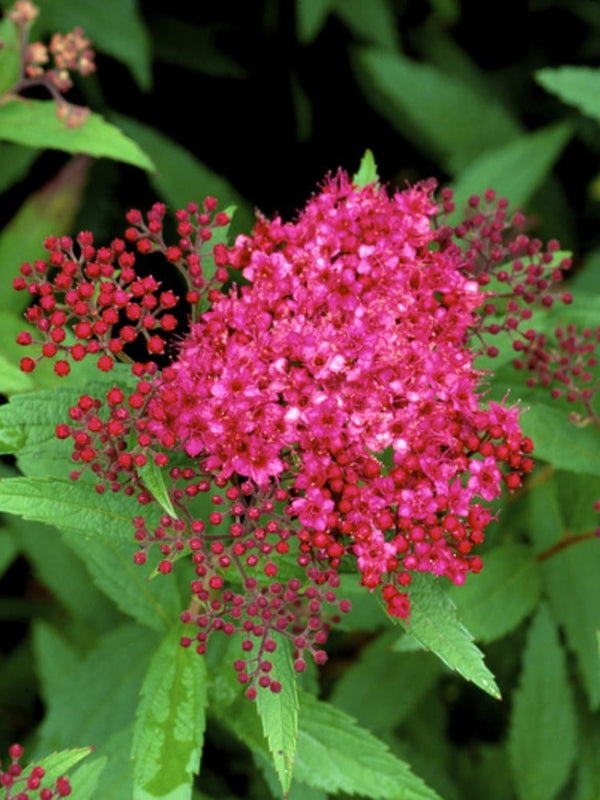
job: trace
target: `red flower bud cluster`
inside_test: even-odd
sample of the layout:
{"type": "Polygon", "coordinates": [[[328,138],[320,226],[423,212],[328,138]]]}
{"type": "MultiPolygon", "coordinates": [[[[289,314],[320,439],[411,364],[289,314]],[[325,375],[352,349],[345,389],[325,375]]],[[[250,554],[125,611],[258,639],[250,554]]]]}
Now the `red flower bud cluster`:
{"type": "Polygon", "coordinates": [[[71,795],[71,787],[69,781],[66,777],[58,777],[52,787],[43,787],[42,784],[45,774],[44,768],[40,766],[34,766],[25,772],[19,762],[23,755],[25,749],[19,744],[13,744],[9,749],[11,763],[3,770],[0,763],[0,792],[5,791],[0,796],[3,800],[33,800],[37,798],[41,800],[54,800],[71,795]]]}
{"type": "Polygon", "coordinates": [[[27,313],[43,343],[43,355],[61,355],[59,375],[78,357],[97,353],[101,370],[139,338],[145,340],[151,362],[133,365],[136,387],[112,385],[102,400],[84,394],[56,435],[72,441],[77,478],[85,468],[95,472],[97,491],[124,491],[159,513],[135,517],[136,563],[145,563],[150,549],[159,550],[157,570],[167,575],[182,555],[192,564],[191,601],[181,618],[194,628],[182,643],[204,653],[211,632],[242,633],[242,656],[234,665],[251,698],[258,687],[281,688],[271,677],[270,656],[282,636],[293,644],[296,670],[304,670],[307,656],[322,664],[329,625],[351,605],[338,597],[342,573],[358,572],[365,588],[378,591],[391,617],[409,618],[409,588],[414,572],[428,572],[460,584],[483,564],[476,550],[494,513],[491,504],[505,488],[513,492],[532,468],[532,442],[521,435],[517,408],[483,401],[480,370],[474,366],[481,338],[504,331],[515,334],[533,302],[548,306],[549,288],[567,266],[554,267],[554,250],[511,230],[523,220],[508,217],[505,203],[486,194],[484,207],[473,197],[469,218],[453,230],[441,215],[452,211],[451,194],[445,189],[438,207],[432,180],[391,195],[374,184],[359,189],[343,172],[326,182],[295,222],[259,219],[251,236],[239,236],[232,247],[214,241],[213,232],[230,221],[211,198],[175,213],[177,242],[169,245],[164,238],[165,206],[156,203],[146,218],[131,210],[124,239],[96,250],[90,234],[80,234],[77,255],[70,240],[49,240],[50,261],[24,266],[15,288],[29,290],[37,301],[27,313]],[[137,254],[160,253],[184,278],[193,320],[171,363],[160,370],[155,357],[164,353],[164,335],[174,327],[174,296],[135,272],[137,254]],[[163,496],[153,496],[145,476],[152,463],[162,469],[163,496]],[[230,272],[245,279],[222,291],[230,272]]]}

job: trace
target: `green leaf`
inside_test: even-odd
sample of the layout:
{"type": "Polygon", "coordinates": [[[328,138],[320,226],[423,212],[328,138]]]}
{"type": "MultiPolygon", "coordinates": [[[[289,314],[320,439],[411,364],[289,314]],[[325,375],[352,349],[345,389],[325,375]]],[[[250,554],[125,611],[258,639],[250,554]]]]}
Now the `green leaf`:
{"type": "Polygon", "coordinates": [[[205,725],[206,687],[206,668],[204,660],[192,651],[180,646],[181,626],[177,625],[165,637],[153,657],[143,682],[134,731],[132,754],[134,762],[134,800],[147,800],[151,798],[168,798],[172,800],[183,800],[191,797],[193,777],[199,770],[205,725]]]}
{"type": "Polygon", "coordinates": [[[367,149],[364,154],[361,160],[358,171],[353,175],[352,182],[360,187],[368,185],[372,183],[377,183],[379,180],[378,172],[373,153],[370,149],[367,149]]]}
{"type": "Polygon", "coordinates": [[[37,620],[33,628],[33,652],[36,664],[36,672],[40,680],[43,698],[47,707],[51,704],[54,694],[58,694],[64,688],[65,678],[79,666],[82,659],[69,643],[54,627],[42,620],[37,620]]]}
{"type": "Polygon", "coordinates": [[[307,694],[301,692],[298,746],[295,765],[295,779],[333,794],[340,791],[363,795],[374,800],[439,800],[438,795],[413,774],[407,764],[391,754],[386,745],[366,730],[357,725],[354,719],[330,705],[307,694]]]}
{"type": "Polygon", "coordinates": [[[70,782],[72,789],[72,795],[79,800],[94,800],[97,796],[96,791],[100,777],[106,766],[108,761],[108,756],[102,756],[80,766],[70,777],[70,782]]]}
{"type": "Polygon", "coordinates": [[[133,624],[126,624],[102,636],[95,648],[66,677],[61,688],[50,696],[46,716],[39,729],[36,742],[38,752],[64,747],[65,742],[87,742],[101,744],[128,725],[134,717],[138,694],[148,663],[157,645],[157,638],[152,631],[133,624]]]}
{"type": "Polygon", "coordinates": [[[17,35],[15,27],[11,20],[6,16],[0,22],[0,40],[3,44],[1,53],[0,64],[0,97],[14,86],[19,77],[20,63],[18,43],[17,35]]]}
{"type": "Polygon", "coordinates": [[[547,177],[573,133],[573,126],[563,122],[522,136],[491,151],[486,151],[464,169],[453,186],[455,202],[458,212],[465,208],[470,195],[479,193],[491,187],[500,196],[507,198],[513,206],[524,206],[547,177]]]}
{"type": "Polygon", "coordinates": [[[584,114],[600,122],[600,69],[583,66],[563,66],[554,69],[548,68],[535,71],[535,80],[549,92],[556,95],[565,102],[578,108],[584,114]]]}
{"type": "Polygon", "coordinates": [[[395,17],[390,7],[388,0],[372,0],[366,5],[363,0],[336,0],[334,7],[335,13],[354,34],[357,38],[388,49],[395,49],[397,42],[397,25],[395,17]]]}
{"type": "Polygon", "coordinates": [[[0,143],[0,192],[4,192],[9,188],[22,179],[26,177],[34,161],[38,158],[39,152],[33,148],[12,144],[0,143]]]}
{"type": "Polygon", "coordinates": [[[39,19],[44,31],[50,33],[55,30],[66,31],[78,26],[84,29],[84,34],[91,39],[94,50],[112,56],[127,65],[141,89],[147,91],[151,88],[152,80],[150,57],[150,43],[146,28],[139,13],[137,0],[105,0],[101,3],[91,0],[77,0],[76,4],[61,0],[43,0],[42,13],[39,19]]]}
{"type": "Polygon", "coordinates": [[[464,586],[450,588],[449,595],[456,605],[460,619],[477,640],[484,642],[490,642],[503,636],[516,628],[536,607],[541,591],[542,582],[539,568],[527,546],[516,544],[508,544],[499,547],[486,554],[484,558],[484,568],[480,575],[471,575],[464,586]]]}
{"type": "Polygon", "coordinates": [[[296,0],[296,25],[298,34],[298,38],[301,43],[306,45],[311,43],[317,36],[324,25],[327,18],[334,8],[336,4],[336,0],[296,0]]]}
{"type": "Polygon", "coordinates": [[[561,409],[539,402],[534,407],[524,412],[521,417],[521,423],[524,435],[531,437],[534,442],[536,456],[547,461],[557,468],[580,474],[600,475],[600,431],[591,425],[581,427],[571,422],[561,409]]]}
{"type": "Polygon", "coordinates": [[[9,397],[16,393],[31,391],[35,385],[30,375],[22,372],[18,366],[8,361],[4,356],[0,354],[0,394],[9,397]]]}
{"type": "MultiPolygon", "coordinates": [[[[59,777],[65,776],[68,770],[90,755],[95,749],[90,746],[88,747],[79,747],[65,750],[48,755],[40,760],[36,761],[35,766],[40,766],[45,770],[44,783],[47,784],[54,782],[59,777]]],[[[34,766],[33,764],[22,771],[25,777],[29,775],[34,766]]]]}
{"type": "Polygon", "coordinates": [[[56,118],[56,106],[55,102],[18,98],[0,105],[0,139],[42,149],[54,149],[74,153],[82,153],[96,157],[106,157],[152,171],[155,166],[135,142],[127,137],[115,126],[106,122],[100,114],[92,113],[83,126],[70,128],[56,118]]]}
{"type": "Polygon", "coordinates": [[[177,519],[177,514],[174,508],[165,483],[163,470],[157,466],[152,458],[149,458],[145,465],[137,469],[138,473],[146,488],[150,492],[160,505],[173,519],[177,519]]]}
{"type": "Polygon", "coordinates": [[[96,493],[93,486],[80,481],[72,482],[67,479],[35,478],[6,478],[0,481],[0,510],[21,516],[25,519],[42,522],[81,535],[108,541],[126,541],[131,534],[132,519],[139,513],[139,505],[135,497],[127,497],[122,494],[107,493],[101,497],[96,493]]]}
{"type": "Polygon", "coordinates": [[[221,208],[231,205],[238,207],[238,222],[244,231],[254,223],[254,213],[247,201],[241,196],[227,180],[200,161],[174,140],[155,129],[140,122],[121,115],[112,115],[118,125],[142,145],[156,164],[156,171],[150,178],[156,190],[163,199],[174,208],[182,208],[192,201],[200,202],[207,195],[215,196],[218,200],[221,208]]]}
{"type": "Polygon", "coordinates": [[[398,54],[375,48],[361,48],[354,51],[353,59],[357,76],[367,98],[379,113],[397,130],[425,152],[432,155],[449,172],[454,173],[463,169],[485,151],[500,147],[518,136],[521,130],[497,100],[488,93],[484,94],[461,80],[425,63],[419,63],[398,54]]]}
{"type": "Polygon", "coordinates": [[[519,800],[553,800],[568,779],[575,755],[576,729],[575,715],[564,655],[550,615],[546,607],[542,605],[532,624],[523,657],[523,668],[519,688],[514,695],[508,749],[519,800]]]}
{"type": "Polygon", "coordinates": [[[334,706],[356,718],[361,725],[378,734],[386,733],[397,727],[414,709],[433,686],[443,669],[441,662],[431,654],[422,652],[397,653],[390,650],[397,637],[397,632],[393,630],[382,634],[360,651],[358,658],[353,660],[336,682],[330,699],[334,706]]]}
{"type": "Polygon", "coordinates": [[[7,530],[0,530],[0,575],[1,577],[17,555],[18,550],[13,537],[9,533],[7,530]]]}
{"type": "Polygon", "coordinates": [[[258,689],[257,708],[262,724],[264,734],[267,739],[275,767],[284,795],[288,794],[291,784],[294,759],[297,745],[298,729],[298,697],[295,674],[292,664],[287,640],[280,640],[276,650],[269,657],[273,667],[271,674],[272,678],[280,682],[282,687],[280,693],[274,693],[269,690],[258,689]]]}
{"type": "Polygon", "coordinates": [[[132,536],[130,542],[101,541],[96,539],[85,538],[74,533],[64,533],[63,537],[67,543],[83,560],[96,586],[112,599],[119,609],[143,625],[162,632],[170,627],[181,611],[182,603],[175,581],[167,579],[149,580],[150,565],[136,565],[133,561],[135,546],[132,536]]]}
{"type": "Polygon", "coordinates": [[[28,292],[17,292],[10,289],[13,278],[17,276],[19,265],[24,262],[31,262],[48,256],[42,245],[46,237],[52,234],[60,236],[71,232],[73,222],[80,205],[89,169],[89,159],[83,156],[78,156],[67,163],[51,181],[27,198],[14,217],[9,221],[0,234],[0,281],[9,290],[2,293],[0,303],[2,307],[22,312],[32,300],[28,292]]]}
{"type": "Polygon", "coordinates": [[[579,737],[576,768],[577,774],[576,789],[573,800],[597,800],[600,796],[600,730],[597,715],[579,715],[579,737]]]}
{"type": "Polygon", "coordinates": [[[410,590],[411,604],[410,625],[403,621],[399,621],[406,632],[427,649],[432,651],[448,666],[495,698],[500,699],[500,692],[492,674],[485,664],[483,654],[474,643],[472,635],[464,626],[458,618],[456,608],[453,602],[432,577],[427,575],[414,575],[410,590]]]}

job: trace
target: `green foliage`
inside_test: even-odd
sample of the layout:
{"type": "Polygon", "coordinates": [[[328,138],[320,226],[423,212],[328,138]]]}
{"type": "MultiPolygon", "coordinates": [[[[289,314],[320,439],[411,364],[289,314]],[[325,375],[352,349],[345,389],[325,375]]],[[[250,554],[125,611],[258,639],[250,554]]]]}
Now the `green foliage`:
{"type": "Polygon", "coordinates": [[[524,653],[523,671],[518,690],[515,694],[508,745],[512,769],[519,800],[552,800],[558,793],[568,778],[576,753],[576,725],[572,695],[567,678],[566,662],[548,609],[542,605],[532,624],[524,653]]]}
{"type": "MultiPolygon", "coordinates": [[[[328,665],[295,674],[288,640],[279,639],[270,676],[282,682],[281,693],[260,692],[255,704],[247,700],[230,664],[240,653],[240,639],[212,633],[206,657],[180,647],[179,614],[189,605],[189,589],[177,575],[154,577],[153,565],[135,566],[131,518],[141,512],[136,497],[96,492],[93,472],[70,482],[72,445],[54,435],[83,390],[99,397],[109,385],[129,386],[128,367],[100,377],[89,359],[60,384],[48,363],[25,375],[18,366],[23,350],[14,343],[29,296],[8,289],[20,263],[44,257],[43,238],[94,229],[103,245],[122,232],[124,211],[160,200],[177,209],[212,194],[235,220],[215,233],[214,243],[251,230],[256,207],[289,219],[324,173],[358,165],[353,181],[403,187],[433,175],[454,188],[458,222],[469,196],[490,188],[532,214],[526,233],[560,237],[565,251],[574,252],[575,272],[566,279],[575,303],[533,310],[532,325],[553,339],[556,325],[599,326],[600,70],[592,66],[600,55],[600,14],[594,2],[536,3],[495,20],[495,36],[487,36],[479,5],[450,0],[422,4],[353,0],[264,0],[251,9],[153,8],[132,0],[43,0],[31,40],[81,26],[99,55],[96,75],[77,80],[65,98],[93,111],[85,125],[70,129],[56,118],[56,103],[34,90],[0,102],[0,190],[3,199],[0,238],[0,393],[11,400],[0,407],[0,562],[3,645],[0,655],[0,708],[3,750],[20,737],[52,776],[68,771],[76,800],[266,800],[330,800],[352,796],[400,800],[596,800],[600,795],[600,631],[598,515],[593,506],[600,496],[600,434],[581,405],[558,400],[512,367],[512,341],[498,337],[499,357],[477,359],[487,372],[487,397],[521,403],[523,432],[534,439],[536,468],[520,490],[503,498],[481,551],[484,569],[459,587],[418,575],[411,589],[412,617],[402,636],[379,602],[351,573],[342,573],[339,594],[354,606],[331,630],[328,665]],[[94,375],[95,383],[82,386],[82,375],[94,375]]],[[[175,512],[163,471],[150,462],[139,475],[157,503],[143,510],[152,525],[175,512]]],[[[0,19],[0,96],[9,91],[19,77],[18,49],[12,22],[0,19]]],[[[192,505],[198,519],[213,510],[209,495],[192,505]]],[[[215,268],[208,247],[202,264],[207,277],[215,268]]],[[[296,574],[291,556],[278,577],[296,574]]]]}
{"type": "Polygon", "coordinates": [[[61,150],[70,153],[84,153],[98,158],[102,157],[115,159],[148,170],[154,170],[154,165],[138,145],[126,136],[116,127],[108,123],[100,115],[93,113],[83,126],[70,128],[56,118],[56,106],[53,102],[16,98],[0,106],[0,139],[37,148],[45,148],[61,150]]]}

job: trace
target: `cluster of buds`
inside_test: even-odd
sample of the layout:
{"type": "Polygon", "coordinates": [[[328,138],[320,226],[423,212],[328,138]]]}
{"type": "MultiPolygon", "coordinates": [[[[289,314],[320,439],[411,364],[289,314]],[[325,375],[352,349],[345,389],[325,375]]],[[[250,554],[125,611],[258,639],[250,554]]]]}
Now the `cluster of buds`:
{"type": "MultiPolygon", "coordinates": [[[[327,181],[294,223],[260,218],[250,236],[239,236],[230,248],[213,235],[230,221],[211,198],[175,213],[177,241],[169,245],[164,238],[165,207],[157,203],[145,218],[137,209],[126,215],[130,227],[107,248],[96,249],[89,233],[79,234],[77,255],[70,239],[48,241],[49,261],[23,265],[14,287],[30,291],[35,302],[26,313],[36,332],[20,334],[20,344],[42,341],[41,357],[55,358],[58,375],[67,374],[69,362],[97,352],[102,371],[128,355],[137,339],[145,340],[149,361],[133,363],[135,386],[114,383],[101,399],[84,394],[57,431],[58,438],[71,441],[75,480],[86,470],[95,474],[97,493],[121,491],[136,498],[144,511],[133,519],[138,565],[157,550],[157,572],[167,575],[184,555],[192,570],[189,605],[181,617],[193,630],[181,642],[203,654],[211,633],[242,633],[242,657],[233,664],[250,698],[260,686],[279,692],[270,657],[282,637],[292,642],[295,669],[305,670],[307,656],[323,664],[329,626],[351,607],[340,595],[341,573],[357,573],[366,590],[379,593],[390,617],[409,619],[411,575],[425,571],[459,584],[483,566],[477,550],[494,515],[493,503],[504,490],[515,491],[532,468],[532,442],[520,433],[518,407],[484,401],[476,356],[495,351],[485,340],[505,330],[519,342],[534,303],[548,306],[566,263],[555,264],[556,242],[546,247],[520,233],[521,217],[508,217],[505,201],[471,199],[468,219],[453,229],[445,221],[454,204],[447,189],[437,204],[432,180],[390,195],[376,184],[358,188],[343,172],[327,181]],[[158,253],[181,274],[191,312],[191,325],[170,354],[163,335],[176,327],[175,296],[136,271],[137,256],[158,253]],[[159,468],[161,492],[151,476],[159,468]]],[[[22,360],[25,371],[35,367],[35,357],[22,360]]]]}
{"type": "Polygon", "coordinates": [[[83,124],[89,115],[89,108],[70,104],[63,96],[73,85],[71,74],[76,72],[84,76],[90,75],[95,71],[94,54],[90,41],[79,27],[66,34],[53,33],[49,46],[39,41],[29,42],[29,31],[40,10],[29,0],[18,0],[7,14],[16,28],[20,59],[20,73],[17,83],[9,90],[9,94],[14,95],[34,87],[41,86],[47,89],[57,104],[57,118],[64,120],[67,127],[77,127],[83,124]]]}
{"type": "Polygon", "coordinates": [[[11,763],[3,770],[0,763],[0,791],[2,800],[33,800],[37,798],[41,800],[56,800],[71,795],[71,787],[69,781],[66,777],[58,777],[52,787],[43,787],[42,785],[45,774],[44,768],[40,766],[34,766],[24,771],[22,766],[19,762],[23,755],[25,749],[19,744],[13,744],[9,749],[11,763]]]}

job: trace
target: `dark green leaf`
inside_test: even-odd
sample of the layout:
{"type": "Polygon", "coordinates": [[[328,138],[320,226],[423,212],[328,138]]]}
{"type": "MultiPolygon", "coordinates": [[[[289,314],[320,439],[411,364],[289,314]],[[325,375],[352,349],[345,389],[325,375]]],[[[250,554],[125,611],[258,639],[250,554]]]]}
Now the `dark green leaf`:
{"type": "Polygon", "coordinates": [[[421,149],[437,158],[442,166],[453,173],[463,169],[485,151],[500,147],[520,135],[519,128],[502,106],[489,93],[483,94],[461,80],[427,64],[414,61],[398,54],[375,48],[362,48],[354,51],[354,62],[357,76],[369,101],[390,123],[393,127],[412,141],[421,149]]]}
{"type": "Polygon", "coordinates": [[[33,629],[33,651],[36,663],[36,671],[41,682],[42,696],[47,706],[51,705],[53,696],[63,690],[66,677],[77,669],[82,659],[64,637],[53,627],[43,620],[37,620],[33,629]]]}
{"type": "Polygon", "coordinates": [[[423,646],[432,651],[449,667],[474,683],[493,697],[500,699],[500,692],[492,674],[485,664],[483,654],[473,642],[473,637],[458,618],[454,603],[431,576],[415,575],[411,587],[411,607],[410,624],[399,621],[407,633],[423,646]]]}
{"type": "Polygon", "coordinates": [[[18,515],[27,519],[46,523],[80,535],[108,541],[126,541],[131,534],[132,519],[140,512],[136,498],[109,493],[100,498],[92,485],[63,479],[39,478],[4,478],[0,483],[0,510],[18,515]]]}
{"type": "Polygon", "coordinates": [[[540,595],[542,582],[539,569],[529,549],[523,545],[509,544],[498,547],[484,556],[484,568],[481,574],[470,576],[465,585],[460,587],[452,587],[449,591],[449,595],[456,605],[459,617],[479,642],[489,642],[501,637],[513,630],[534,610],[540,595]]]}
{"type": "Polygon", "coordinates": [[[336,4],[336,0],[296,0],[296,24],[299,41],[304,44],[310,44],[317,36],[321,30],[327,18],[334,8],[336,4]]]}
{"type": "Polygon", "coordinates": [[[4,192],[14,184],[23,178],[26,177],[33,162],[38,158],[39,154],[34,148],[11,144],[0,143],[0,192],[4,192]]]}
{"type": "Polygon", "coordinates": [[[2,576],[14,559],[18,551],[14,539],[7,530],[0,530],[0,576],[2,576]]]}
{"type": "Polygon", "coordinates": [[[390,649],[397,637],[396,631],[389,631],[376,639],[367,646],[342,674],[334,687],[330,700],[334,706],[356,718],[361,725],[377,734],[392,730],[406,718],[433,686],[443,669],[441,662],[431,654],[422,652],[396,653],[390,649]]]}
{"type": "Polygon", "coordinates": [[[282,685],[280,693],[274,693],[269,690],[258,690],[257,707],[262,724],[264,734],[268,742],[273,761],[284,795],[288,794],[291,783],[298,736],[298,696],[296,684],[296,675],[293,668],[287,640],[279,641],[276,651],[268,657],[273,665],[270,675],[282,685]]]}
{"type": "Polygon", "coordinates": [[[53,179],[27,199],[13,218],[9,221],[0,234],[0,281],[8,290],[0,295],[2,307],[22,312],[32,299],[28,292],[17,292],[10,289],[13,278],[17,276],[20,264],[44,258],[48,255],[43,246],[44,239],[52,234],[60,236],[71,232],[72,223],[80,205],[90,162],[86,157],[78,156],[67,163],[53,179]]]}
{"type": "Polygon", "coordinates": [[[83,126],[70,128],[56,118],[56,106],[55,102],[17,98],[0,106],[0,139],[37,148],[62,150],[71,153],[82,153],[96,157],[104,157],[127,163],[151,171],[155,166],[137,144],[126,136],[115,126],[106,122],[100,114],[92,113],[83,126]]]}
{"type": "Polygon", "coordinates": [[[244,230],[254,222],[254,215],[249,205],[227,180],[197,159],[188,151],[176,142],[157,130],[130,118],[119,115],[114,115],[117,124],[143,146],[156,165],[156,170],[151,176],[155,189],[172,208],[184,208],[190,201],[200,202],[208,195],[216,196],[221,208],[231,205],[238,207],[238,221],[244,230]]]}
{"type": "Polygon", "coordinates": [[[302,693],[300,699],[299,734],[295,768],[295,779],[334,794],[339,791],[364,795],[375,800],[435,800],[439,796],[410,771],[409,766],[391,754],[385,744],[357,725],[353,719],[329,704],[318,700],[310,695],[302,693]]]}
{"type": "Polygon", "coordinates": [[[165,637],[153,657],[143,682],[134,731],[132,754],[134,765],[133,800],[148,800],[152,798],[166,798],[182,800],[191,797],[193,776],[199,771],[205,726],[206,686],[206,668],[204,660],[192,650],[180,646],[181,626],[177,624],[165,637]]]}
{"type": "Polygon", "coordinates": [[[94,800],[97,796],[96,791],[100,777],[106,766],[109,759],[106,755],[99,758],[96,758],[80,766],[70,777],[70,781],[72,789],[72,795],[79,800],[94,800]]]}
{"type": "Polygon", "coordinates": [[[14,24],[6,15],[0,22],[0,40],[3,44],[1,53],[0,64],[0,96],[12,88],[18,80],[20,66],[19,51],[16,30],[14,24]]]}
{"type": "Polygon", "coordinates": [[[565,783],[569,775],[575,755],[576,720],[564,655],[550,615],[546,607],[542,605],[532,624],[523,658],[523,668],[519,688],[514,696],[508,746],[512,769],[518,794],[520,800],[553,800],[565,783]]]}
{"type": "Polygon", "coordinates": [[[361,0],[336,0],[334,8],[336,14],[359,40],[365,40],[369,43],[393,50],[396,46],[397,40],[397,24],[388,0],[371,0],[367,5],[361,0]]]}

